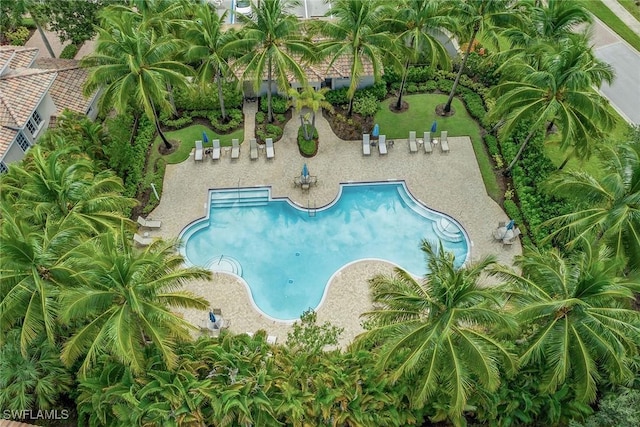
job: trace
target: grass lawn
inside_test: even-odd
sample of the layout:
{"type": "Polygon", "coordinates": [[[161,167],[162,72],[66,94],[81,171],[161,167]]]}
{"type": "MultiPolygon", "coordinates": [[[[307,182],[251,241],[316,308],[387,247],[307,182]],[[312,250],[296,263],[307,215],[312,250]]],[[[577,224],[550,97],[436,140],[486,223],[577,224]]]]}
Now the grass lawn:
{"type": "Polygon", "coordinates": [[[593,14],[637,50],[640,51],[640,37],[628,27],[603,3],[599,0],[593,0],[589,2],[588,9],[593,14]]]}
{"type": "Polygon", "coordinates": [[[409,109],[402,113],[394,113],[389,110],[390,103],[394,102],[398,99],[393,97],[381,102],[381,110],[375,115],[375,121],[380,127],[380,133],[386,135],[387,139],[408,138],[410,131],[416,131],[417,136],[421,137],[425,131],[429,131],[434,120],[438,122],[438,132],[444,130],[448,131],[449,136],[470,136],[487,192],[494,200],[499,200],[502,196],[501,191],[496,181],[491,161],[485,151],[478,124],[469,116],[462,102],[458,99],[454,99],[453,107],[457,114],[450,117],[440,117],[435,114],[435,106],[447,102],[448,96],[443,94],[417,94],[415,95],[408,95],[402,98],[409,104],[409,109]]]}
{"type": "Polygon", "coordinates": [[[640,21],[640,6],[636,4],[636,0],[616,0],[639,21],[640,21]]]}
{"type": "MultiPolygon", "coordinates": [[[[173,153],[164,157],[165,161],[170,164],[180,163],[188,158],[192,149],[194,149],[196,140],[202,140],[202,133],[206,132],[209,142],[204,144],[204,147],[212,147],[212,139],[220,139],[221,146],[231,146],[231,142],[233,138],[237,138],[241,143],[244,139],[244,129],[237,130],[230,134],[220,135],[216,133],[209,128],[202,125],[193,125],[182,129],[164,133],[168,140],[180,140],[180,147],[173,153]]],[[[157,147],[163,143],[158,135],[154,142],[152,153],[151,161],[155,162],[156,158],[160,157],[157,147]]]]}
{"type": "MultiPolygon", "coordinates": [[[[565,167],[566,170],[582,170],[596,176],[600,176],[602,169],[599,159],[593,155],[589,160],[581,161],[575,158],[571,158],[565,167]]],[[[626,140],[626,136],[629,129],[629,125],[612,107],[608,107],[610,112],[616,117],[616,124],[609,137],[601,141],[606,144],[614,144],[626,140]]],[[[567,154],[559,149],[559,143],[560,135],[551,135],[545,142],[545,153],[557,167],[562,164],[567,154]]]]}

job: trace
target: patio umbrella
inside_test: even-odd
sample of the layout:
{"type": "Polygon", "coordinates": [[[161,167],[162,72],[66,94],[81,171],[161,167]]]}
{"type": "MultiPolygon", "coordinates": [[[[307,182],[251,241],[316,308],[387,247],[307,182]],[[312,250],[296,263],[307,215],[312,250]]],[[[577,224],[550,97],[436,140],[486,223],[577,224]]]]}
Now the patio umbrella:
{"type": "Polygon", "coordinates": [[[304,163],[302,170],[302,176],[304,177],[308,177],[309,175],[308,169],[306,163],[304,163]]]}
{"type": "Polygon", "coordinates": [[[506,230],[510,230],[513,229],[514,225],[515,225],[515,221],[512,219],[506,226],[506,230]]]}
{"type": "Polygon", "coordinates": [[[375,139],[376,138],[379,136],[379,125],[377,124],[375,124],[373,129],[372,131],[372,135],[375,139]]]}
{"type": "Polygon", "coordinates": [[[437,130],[437,121],[434,120],[431,126],[431,130],[430,131],[431,133],[435,133],[437,130]]]}
{"type": "Polygon", "coordinates": [[[204,143],[208,143],[209,142],[206,132],[203,131],[202,135],[202,139],[204,143]]]}
{"type": "Polygon", "coordinates": [[[216,321],[215,315],[214,315],[213,311],[210,311],[209,314],[209,318],[212,323],[215,323],[216,321]]]}

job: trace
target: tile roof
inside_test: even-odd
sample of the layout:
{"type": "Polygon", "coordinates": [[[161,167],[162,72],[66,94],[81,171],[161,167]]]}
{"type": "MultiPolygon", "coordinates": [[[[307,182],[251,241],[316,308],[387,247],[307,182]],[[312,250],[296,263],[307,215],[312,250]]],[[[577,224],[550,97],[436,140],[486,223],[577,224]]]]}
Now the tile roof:
{"type": "Polygon", "coordinates": [[[94,96],[87,98],[83,96],[83,87],[88,75],[88,71],[80,66],[78,60],[67,59],[41,58],[36,61],[35,66],[39,68],[57,70],[57,77],[52,86],[49,92],[59,112],[66,108],[82,114],[86,114],[94,96]]]}
{"type": "Polygon", "coordinates": [[[0,46],[0,71],[8,64],[12,69],[21,68],[27,68],[32,65],[38,53],[38,48],[28,48],[12,46],[0,46]]]}
{"type": "Polygon", "coordinates": [[[9,128],[4,126],[0,126],[0,156],[4,155],[8,149],[11,143],[15,138],[18,131],[9,128]]]}
{"type": "MultiPolygon", "coordinates": [[[[24,126],[27,121],[53,83],[56,77],[56,72],[49,70],[27,69],[22,69],[0,78],[0,96],[14,124],[20,127],[24,126]]],[[[0,122],[0,126],[8,123],[0,122]]],[[[8,118],[4,114],[3,119],[8,118]]]]}

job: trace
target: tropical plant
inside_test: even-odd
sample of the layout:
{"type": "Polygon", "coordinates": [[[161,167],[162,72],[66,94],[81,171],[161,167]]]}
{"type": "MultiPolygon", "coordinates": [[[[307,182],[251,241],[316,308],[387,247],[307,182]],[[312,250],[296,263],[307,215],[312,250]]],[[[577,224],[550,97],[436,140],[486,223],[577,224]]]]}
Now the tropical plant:
{"type": "Polygon", "coordinates": [[[61,319],[65,322],[83,323],[64,345],[61,358],[68,366],[79,358],[83,359],[80,371],[84,375],[102,353],[112,354],[131,368],[135,374],[144,370],[144,347],[151,345],[157,348],[168,370],[176,366],[176,356],[174,349],[176,342],[189,339],[189,331],[193,326],[169,309],[175,307],[205,309],[208,305],[205,300],[179,289],[185,281],[210,277],[210,272],[196,267],[182,268],[183,258],[177,254],[175,242],[158,240],[141,251],[135,251],[123,231],[100,235],[84,243],[73,251],[73,260],[76,268],[83,272],[81,286],[66,290],[62,296],[61,319]]]}
{"type": "Polygon", "coordinates": [[[78,245],[79,237],[87,230],[67,217],[62,221],[49,220],[44,228],[36,227],[23,215],[23,211],[17,210],[4,200],[0,205],[0,240],[0,342],[4,341],[5,334],[15,327],[20,328],[20,346],[22,354],[26,356],[31,344],[40,336],[45,336],[50,343],[55,343],[58,336],[58,297],[61,289],[66,286],[71,286],[75,281],[73,276],[76,272],[69,264],[69,252],[78,245]]]}
{"type": "Polygon", "coordinates": [[[449,11],[457,22],[456,33],[463,39],[468,41],[464,56],[450,92],[449,97],[443,108],[445,113],[449,113],[458,84],[467,62],[478,33],[482,32],[487,39],[496,39],[496,29],[503,28],[513,25],[520,25],[521,15],[519,10],[520,4],[511,0],[461,0],[449,4],[449,11]]]}
{"type": "MultiPolygon", "coordinates": [[[[314,29],[329,40],[318,43],[318,56],[323,57],[330,57],[330,67],[338,60],[346,58],[350,61],[350,82],[347,94],[349,100],[348,115],[352,114],[354,96],[365,70],[365,66],[370,64],[375,82],[379,80],[383,69],[382,59],[385,55],[384,46],[392,45],[392,39],[389,33],[384,29],[384,20],[388,15],[390,6],[387,1],[379,0],[362,1],[358,0],[339,0],[331,2],[331,7],[324,16],[330,16],[334,19],[319,22],[314,29]]],[[[392,64],[398,66],[398,62],[394,55],[386,55],[387,60],[392,64]]]]}
{"type": "Polygon", "coordinates": [[[90,160],[80,154],[76,147],[67,147],[48,153],[39,145],[30,150],[30,157],[22,168],[16,168],[2,180],[4,194],[3,199],[8,200],[21,210],[24,218],[41,227],[54,221],[69,220],[69,224],[73,223],[80,224],[95,233],[114,227],[119,228],[123,223],[132,224],[129,220],[122,215],[124,211],[136,205],[137,201],[122,196],[123,188],[122,181],[109,170],[94,173],[94,165],[90,160]]]}
{"type": "Polygon", "coordinates": [[[392,33],[397,35],[397,41],[402,54],[405,58],[396,109],[400,111],[402,104],[402,96],[406,85],[410,67],[415,64],[422,58],[426,58],[431,67],[441,66],[448,69],[450,65],[449,55],[437,36],[443,34],[442,29],[453,29],[454,23],[448,13],[448,6],[446,2],[435,0],[405,0],[397,14],[391,18],[390,23],[392,33]]]}
{"type": "Polygon", "coordinates": [[[507,172],[513,168],[533,135],[548,121],[557,121],[561,131],[561,148],[565,150],[572,146],[574,155],[584,160],[591,155],[594,145],[614,125],[614,118],[607,108],[607,101],[593,89],[605,81],[611,83],[613,76],[613,71],[610,65],[596,58],[583,36],[574,36],[561,41],[552,54],[547,55],[533,65],[519,55],[503,65],[503,74],[507,80],[492,89],[490,95],[497,97],[495,105],[489,115],[491,119],[505,119],[501,132],[505,136],[511,135],[518,124],[527,119],[531,120],[530,131],[507,168],[507,172]]]}
{"type": "Polygon", "coordinates": [[[8,335],[7,341],[0,348],[0,407],[6,410],[24,411],[29,410],[47,410],[55,407],[61,394],[70,391],[73,383],[73,375],[61,364],[58,348],[40,337],[39,342],[34,342],[28,347],[26,355],[22,354],[20,342],[20,334],[18,329],[13,329],[8,335]]]}
{"type": "Polygon", "coordinates": [[[220,17],[214,9],[208,4],[204,3],[196,6],[194,19],[188,22],[186,31],[184,36],[189,43],[189,47],[185,54],[185,58],[189,61],[197,63],[196,74],[202,88],[206,88],[212,80],[216,81],[218,92],[218,100],[221,110],[222,118],[226,123],[227,117],[224,101],[223,90],[223,79],[231,75],[227,58],[228,54],[224,53],[226,45],[235,38],[232,32],[222,30],[227,16],[226,10],[220,17]]]}
{"type": "Polygon", "coordinates": [[[635,294],[640,288],[636,277],[623,277],[617,274],[619,264],[611,255],[611,251],[604,245],[597,246],[583,239],[580,250],[564,257],[557,249],[542,251],[536,248],[528,248],[524,255],[516,257],[515,266],[521,270],[521,274],[507,267],[498,267],[494,270],[500,277],[512,284],[510,303],[514,305],[516,318],[527,332],[522,341],[521,365],[540,366],[539,388],[543,392],[553,392],[566,383],[570,385],[578,401],[587,403],[595,401],[598,382],[607,380],[614,384],[626,384],[635,377],[630,367],[632,358],[638,354],[640,339],[640,313],[629,308],[635,294]]]}
{"type": "Polygon", "coordinates": [[[316,90],[310,86],[305,86],[301,92],[293,88],[289,90],[290,104],[294,106],[300,117],[301,126],[303,129],[305,141],[311,140],[316,128],[315,125],[316,113],[322,108],[333,112],[333,106],[325,100],[325,95],[329,89],[327,88],[323,88],[316,90]],[[305,117],[302,113],[303,108],[309,108],[311,111],[311,122],[310,120],[311,129],[308,129],[305,117]]]}
{"type": "MultiPolygon", "coordinates": [[[[390,369],[389,378],[392,382],[401,378],[413,380],[418,387],[413,398],[413,403],[419,407],[432,400],[444,397],[447,404],[441,419],[447,417],[457,425],[464,425],[462,412],[467,409],[468,396],[474,388],[481,387],[487,390],[495,390],[500,383],[499,368],[510,374],[516,370],[515,358],[496,337],[497,332],[514,332],[517,324],[503,309],[504,290],[497,286],[486,286],[480,282],[480,275],[496,261],[492,256],[484,258],[474,264],[457,269],[453,255],[444,251],[441,244],[437,247],[428,241],[423,241],[421,247],[427,259],[427,274],[421,283],[405,271],[397,267],[393,276],[377,275],[370,280],[373,303],[379,307],[365,314],[374,327],[358,339],[380,343],[378,368],[390,369]]],[[[436,416],[434,421],[442,420],[436,416]]]]}
{"type": "Polygon", "coordinates": [[[112,107],[119,113],[125,112],[129,107],[142,108],[149,119],[153,121],[160,136],[167,149],[172,147],[162,131],[158,117],[159,112],[171,111],[172,107],[169,98],[169,86],[187,88],[186,76],[191,74],[191,68],[173,59],[182,48],[182,43],[171,37],[157,36],[155,32],[143,32],[136,30],[139,24],[133,14],[121,14],[116,16],[112,14],[107,16],[100,29],[94,53],[83,58],[82,65],[90,69],[83,91],[87,96],[104,87],[100,102],[101,108],[112,107]]]}
{"type": "Polygon", "coordinates": [[[615,147],[603,146],[600,150],[603,166],[603,175],[595,176],[581,170],[564,171],[552,176],[547,183],[549,191],[556,195],[565,197],[572,201],[577,207],[575,211],[549,220],[543,225],[555,227],[547,239],[552,239],[563,235],[567,240],[567,244],[571,249],[586,236],[591,235],[613,248],[615,256],[619,259],[627,259],[629,269],[640,269],[640,142],[622,144],[615,147]]]}
{"type": "Polygon", "coordinates": [[[239,15],[238,19],[244,25],[238,40],[230,42],[227,46],[227,52],[240,52],[233,63],[236,70],[242,70],[242,76],[241,81],[252,81],[254,91],[258,91],[266,75],[267,85],[267,102],[268,106],[267,119],[270,124],[274,121],[272,104],[273,82],[275,77],[276,86],[283,92],[287,91],[290,86],[290,75],[302,86],[306,85],[306,76],[301,64],[301,58],[309,58],[312,54],[310,44],[304,40],[299,31],[299,23],[298,18],[287,11],[299,3],[297,0],[261,0],[257,5],[251,1],[251,16],[239,15]]]}

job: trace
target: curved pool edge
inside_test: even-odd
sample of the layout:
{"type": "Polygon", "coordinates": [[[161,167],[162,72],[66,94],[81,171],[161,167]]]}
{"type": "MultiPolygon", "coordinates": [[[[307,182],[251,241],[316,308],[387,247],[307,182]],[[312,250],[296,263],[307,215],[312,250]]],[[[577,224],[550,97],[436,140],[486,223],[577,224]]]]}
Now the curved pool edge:
{"type": "MultiPolygon", "coordinates": [[[[405,180],[390,179],[379,181],[349,181],[340,183],[336,197],[328,203],[319,207],[307,207],[300,205],[287,196],[272,197],[272,186],[268,185],[251,186],[234,188],[219,188],[209,189],[205,211],[205,215],[186,224],[179,233],[178,238],[181,243],[178,250],[184,261],[185,266],[201,266],[191,263],[186,254],[186,242],[191,235],[208,226],[211,213],[211,194],[215,192],[232,192],[262,189],[267,191],[269,201],[286,201],[291,207],[303,212],[313,209],[315,211],[327,210],[339,202],[345,187],[364,185],[379,185],[400,184],[412,202],[429,212],[445,218],[459,228],[466,244],[466,255],[459,268],[463,268],[470,261],[473,243],[463,225],[451,215],[430,207],[415,196],[409,189],[405,180]]],[[[315,307],[308,307],[303,310],[312,309],[316,311],[324,304],[332,283],[345,269],[354,264],[366,261],[382,262],[394,267],[402,268],[417,279],[421,277],[393,262],[382,258],[362,258],[346,263],[333,272],[325,284],[323,292],[319,302],[315,307]]],[[[288,319],[282,319],[273,317],[262,310],[256,303],[249,283],[241,276],[228,271],[207,269],[213,273],[227,274],[236,278],[243,284],[248,294],[251,305],[257,313],[272,321],[287,324],[295,323],[300,318],[288,319]]],[[[426,218],[428,216],[416,211],[416,212],[426,218]]]]}

